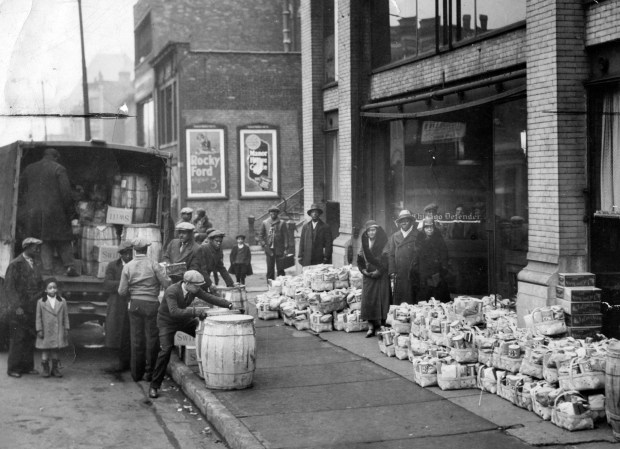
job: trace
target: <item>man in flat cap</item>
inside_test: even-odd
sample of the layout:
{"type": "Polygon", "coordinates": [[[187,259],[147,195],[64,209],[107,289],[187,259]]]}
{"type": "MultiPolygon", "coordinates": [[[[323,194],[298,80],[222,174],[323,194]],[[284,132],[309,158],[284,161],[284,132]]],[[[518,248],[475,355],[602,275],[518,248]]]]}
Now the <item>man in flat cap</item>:
{"type": "Polygon", "coordinates": [[[25,213],[20,215],[20,221],[25,235],[38,238],[43,241],[41,248],[41,258],[44,275],[53,275],[53,255],[56,248],[66,270],[64,274],[68,276],[80,276],[74,265],[73,251],[71,243],[73,239],[71,220],[74,210],[71,188],[66,169],[58,162],[60,155],[56,149],[48,148],[44,151],[42,159],[27,166],[21,174],[19,183],[20,207],[25,213]]]}
{"type": "Polygon", "coordinates": [[[157,323],[159,330],[160,349],[149,390],[149,398],[155,398],[159,396],[158,392],[164,379],[167,367],[174,344],[175,334],[178,330],[194,337],[199,318],[201,320],[206,317],[206,312],[190,305],[196,297],[202,300],[217,306],[232,309],[234,305],[224,299],[204,291],[201,287],[206,282],[202,274],[194,270],[189,270],[184,273],[182,281],[173,284],[166,289],[163,300],[159,306],[157,317],[157,323]]]}
{"type": "Polygon", "coordinates": [[[191,223],[192,219],[193,209],[189,207],[185,207],[180,210],[181,219],[179,223],[184,222],[191,223]]]}
{"type": "Polygon", "coordinates": [[[34,355],[36,336],[36,304],[43,291],[43,284],[40,267],[39,258],[42,240],[30,237],[23,240],[22,245],[22,253],[10,262],[6,271],[4,288],[8,305],[10,334],[9,352],[7,366],[7,374],[12,377],[19,378],[23,374],[39,374],[34,368],[34,355]]]}
{"type": "MultiPolygon", "coordinates": [[[[194,239],[194,234],[195,226],[188,222],[180,222],[174,227],[178,237],[170,241],[163,256],[163,261],[168,264],[185,263],[187,270],[197,268],[195,258],[200,246],[194,239]]],[[[181,280],[181,275],[177,276],[175,275],[171,277],[172,282],[177,282],[181,280]]]]}
{"type": "Polygon", "coordinates": [[[416,291],[410,275],[410,269],[415,255],[416,245],[415,245],[418,233],[414,226],[414,217],[409,210],[404,209],[400,212],[398,218],[394,221],[400,229],[389,237],[388,242],[384,251],[388,256],[388,271],[394,284],[393,299],[393,304],[399,304],[403,302],[411,304],[416,303],[416,291]]]}
{"type": "Polygon", "coordinates": [[[286,225],[279,217],[280,210],[274,206],[268,210],[270,216],[262,222],[258,234],[258,241],[265,251],[267,266],[267,279],[276,279],[276,271],[278,276],[284,276],[285,272],[282,266],[282,258],[288,253],[294,253],[294,242],[289,242],[288,231],[286,225]]]}
{"type": "Polygon", "coordinates": [[[301,265],[304,266],[320,264],[331,264],[332,260],[332,235],[330,227],[319,218],[324,211],[316,204],[312,204],[307,213],[312,219],[302,227],[298,258],[301,265]]]}
{"type": "Polygon", "coordinates": [[[128,308],[129,296],[121,296],[118,292],[123,267],[133,259],[133,246],[131,241],[122,241],[117,250],[119,257],[115,262],[110,262],[106,269],[103,286],[108,293],[105,341],[106,347],[114,349],[117,353],[117,363],[103,370],[108,373],[116,373],[128,370],[130,367],[131,352],[130,335],[130,328],[128,308]]]}
{"type": "Polygon", "coordinates": [[[219,274],[225,282],[227,287],[235,285],[233,280],[228,271],[224,266],[223,257],[222,244],[225,233],[218,230],[212,230],[208,235],[207,240],[200,247],[197,258],[197,270],[205,277],[205,288],[210,288],[212,284],[216,286],[218,282],[217,275],[219,274]],[[213,282],[211,282],[210,276],[213,276],[213,282]]]}
{"type": "Polygon", "coordinates": [[[151,381],[159,347],[157,321],[158,299],[161,288],[165,288],[169,285],[169,281],[160,265],[147,256],[147,252],[150,242],[144,239],[136,239],[132,242],[135,254],[134,258],[123,267],[118,291],[119,295],[130,298],[129,309],[131,352],[130,368],[132,377],[135,382],[140,381],[144,375],[144,380],[151,381]]]}

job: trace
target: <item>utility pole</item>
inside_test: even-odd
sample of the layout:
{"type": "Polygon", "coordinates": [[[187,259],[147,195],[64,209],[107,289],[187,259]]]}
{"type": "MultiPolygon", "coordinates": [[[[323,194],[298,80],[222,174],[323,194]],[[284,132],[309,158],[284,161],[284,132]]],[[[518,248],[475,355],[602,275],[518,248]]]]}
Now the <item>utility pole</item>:
{"type": "Polygon", "coordinates": [[[91,135],[89,113],[88,83],[85,56],[84,35],[83,28],[82,13],[81,0],[77,0],[78,2],[79,17],[80,33],[81,49],[82,71],[82,78],[83,96],[84,110],[85,140],[87,141],[91,140],[91,135]]]}

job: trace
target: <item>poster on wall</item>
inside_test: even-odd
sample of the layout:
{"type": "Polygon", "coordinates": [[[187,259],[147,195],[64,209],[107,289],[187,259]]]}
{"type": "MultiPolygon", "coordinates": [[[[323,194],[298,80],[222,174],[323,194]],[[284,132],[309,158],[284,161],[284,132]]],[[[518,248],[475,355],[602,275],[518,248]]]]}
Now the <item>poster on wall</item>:
{"type": "Polygon", "coordinates": [[[277,198],[279,189],[278,170],[278,134],[276,129],[260,125],[245,127],[239,130],[241,198],[277,198]]]}
{"type": "Polygon", "coordinates": [[[225,149],[224,128],[201,128],[199,129],[186,129],[187,180],[187,198],[226,198],[225,159],[225,149]]]}

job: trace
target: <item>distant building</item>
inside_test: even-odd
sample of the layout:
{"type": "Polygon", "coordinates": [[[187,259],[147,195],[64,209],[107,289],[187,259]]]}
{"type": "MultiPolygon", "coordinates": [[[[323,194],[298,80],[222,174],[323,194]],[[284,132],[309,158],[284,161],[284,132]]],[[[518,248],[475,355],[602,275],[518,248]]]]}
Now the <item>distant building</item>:
{"type": "Polygon", "coordinates": [[[254,216],[258,221],[271,205],[287,200],[288,210],[296,200],[300,203],[302,182],[301,163],[301,66],[298,0],[233,0],[226,2],[211,0],[189,0],[174,2],[159,0],[141,0],[134,6],[136,75],[137,135],[139,145],[150,146],[172,153],[173,212],[187,205],[206,209],[211,222],[233,238],[238,233],[248,233],[248,217],[254,216]]]}

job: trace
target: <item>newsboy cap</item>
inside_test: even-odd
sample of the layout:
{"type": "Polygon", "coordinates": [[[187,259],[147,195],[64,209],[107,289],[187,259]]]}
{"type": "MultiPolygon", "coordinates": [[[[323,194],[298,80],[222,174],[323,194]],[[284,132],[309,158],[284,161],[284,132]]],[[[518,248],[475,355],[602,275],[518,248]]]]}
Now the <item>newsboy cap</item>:
{"type": "Polygon", "coordinates": [[[183,281],[187,283],[189,283],[197,285],[203,285],[205,282],[204,276],[199,272],[195,270],[189,270],[184,273],[183,277],[183,281]]]}
{"type": "Polygon", "coordinates": [[[268,209],[268,212],[273,212],[280,213],[280,209],[278,207],[274,206],[273,206],[268,209]]]}
{"type": "Polygon", "coordinates": [[[43,242],[37,238],[29,237],[22,241],[22,249],[24,249],[29,246],[34,245],[41,245],[43,242]]]}
{"type": "Polygon", "coordinates": [[[182,208],[180,212],[183,214],[186,213],[193,213],[193,209],[189,207],[186,207],[182,208]]]}
{"type": "Polygon", "coordinates": [[[424,212],[426,212],[430,210],[436,210],[438,209],[438,205],[434,202],[429,204],[424,207],[424,212]]]}
{"type": "Polygon", "coordinates": [[[208,238],[211,239],[215,238],[216,237],[224,237],[225,235],[225,233],[217,229],[212,231],[208,234],[208,238]]]}
{"type": "Polygon", "coordinates": [[[194,231],[196,226],[188,222],[180,222],[175,225],[175,230],[180,231],[194,231]]]}
{"type": "Polygon", "coordinates": [[[145,248],[151,245],[151,242],[150,242],[143,238],[137,238],[132,241],[133,248],[145,248]]]}

